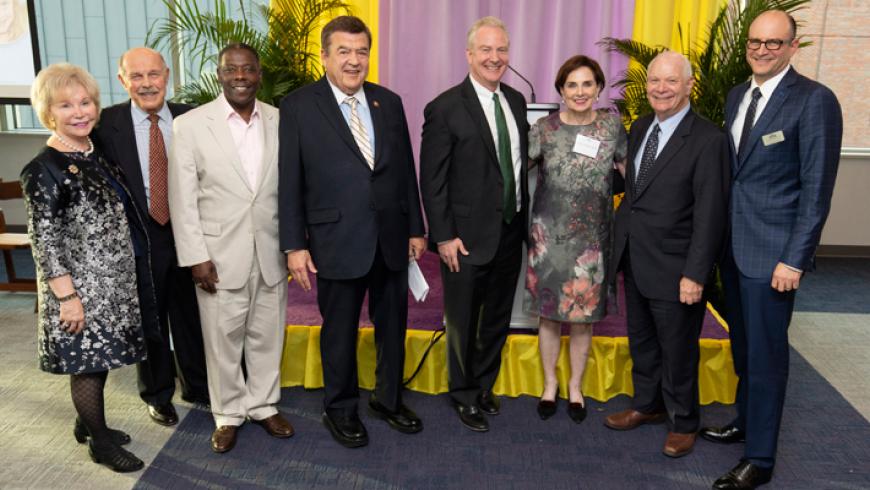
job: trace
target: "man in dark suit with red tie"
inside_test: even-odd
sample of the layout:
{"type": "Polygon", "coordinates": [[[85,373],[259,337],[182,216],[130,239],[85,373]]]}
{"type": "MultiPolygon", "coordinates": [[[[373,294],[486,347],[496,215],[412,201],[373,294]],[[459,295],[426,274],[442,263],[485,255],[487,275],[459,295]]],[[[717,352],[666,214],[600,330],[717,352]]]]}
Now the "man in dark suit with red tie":
{"type": "Polygon", "coordinates": [[[814,257],[830,207],[839,160],[843,126],[840,105],[830,89],[797,73],[788,63],[799,47],[795,20],[784,11],[765,11],[752,22],[746,44],[746,59],[753,73],[752,79],[731,89],[726,102],[726,129],[730,132],[732,147],[731,169],[733,181],[730,203],[730,229],[722,274],[734,367],[739,379],[736,396],[737,416],[728,426],[701,430],[702,438],[721,443],[745,443],[744,456],[736,466],[713,484],[716,489],[756,488],[772,478],[789,368],[788,329],[802,275],[814,268],[814,257]]]}
{"type": "Polygon", "coordinates": [[[678,53],[666,50],[649,63],[647,77],[647,97],[655,113],[639,118],[631,127],[626,175],[626,195],[616,214],[614,255],[609,276],[614,278],[618,268],[624,272],[629,347],[633,362],[632,375],[634,394],[631,409],[609,415],[605,420],[605,426],[617,430],[629,430],[646,423],[667,421],[669,431],[662,451],[668,457],[682,457],[693,450],[699,423],[698,377],[699,341],[706,303],[704,291],[722,247],[726,220],[729,158],[727,137],[719,127],[693,112],[689,100],[694,81],[690,61],[678,53]]]}
{"type": "Polygon", "coordinates": [[[500,81],[509,66],[509,38],[504,24],[496,17],[484,17],[473,24],[468,34],[466,55],[470,74],[463,82],[441,94],[426,106],[420,157],[421,191],[430,229],[429,239],[440,255],[448,349],[448,376],[449,392],[461,422],[472,431],[488,431],[489,425],[485,415],[499,414],[499,400],[491,391],[500,370],[501,353],[507,337],[514,294],[522,261],[522,244],[527,236],[528,194],[527,179],[528,129],[525,100],[520,93],[500,81]]]}
{"type": "Polygon", "coordinates": [[[335,440],[346,447],[359,447],[368,444],[368,434],[357,413],[359,396],[356,359],[358,324],[365,293],[369,294],[369,312],[374,325],[377,350],[376,385],[368,404],[371,415],[386,421],[394,429],[406,434],[422,431],[422,422],[402,401],[405,338],[408,301],[408,259],[418,259],[425,250],[424,231],[412,151],[401,97],[381,86],[365,81],[372,39],[370,31],[359,18],[342,15],[328,22],[321,34],[321,58],[326,75],[317,82],[292,92],[280,104],[279,208],[280,240],[294,282],[306,291],[311,289],[309,273],[316,273],[318,303],[323,320],[320,341],[325,390],[323,421],[335,440]]]}
{"type": "MultiPolygon", "coordinates": [[[[147,218],[150,249],[148,260],[137,262],[140,295],[152,295],[156,298],[157,312],[143,312],[143,318],[158,317],[159,328],[146,329],[148,358],[137,366],[140,396],[147,404],[150,417],[158,424],[170,426],[178,423],[178,416],[172,403],[176,374],[181,382],[182,398],[192,403],[209,404],[203,343],[194,286],[189,268],[178,267],[167,199],[167,152],[170,142],[173,118],[188,111],[190,106],[165,101],[169,70],[161,54],[149,48],[133,48],[120,57],[118,79],[130,95],[129,101],[103,109],[96,133],[106,157],[121,169],[138,209],[147,218]],[[170,336],[176,354],[170,349],[170,336]],[[153,291],[148,285],[153,282],[153,291]]],[[[142,300],[140,304],[147,305],[154,302],[142,300]]]]}

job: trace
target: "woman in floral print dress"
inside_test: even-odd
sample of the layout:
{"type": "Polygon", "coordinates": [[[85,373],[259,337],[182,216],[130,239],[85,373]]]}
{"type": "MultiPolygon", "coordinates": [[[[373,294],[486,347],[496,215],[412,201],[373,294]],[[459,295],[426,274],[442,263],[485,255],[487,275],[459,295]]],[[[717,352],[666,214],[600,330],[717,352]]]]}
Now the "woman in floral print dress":
{"type": "Polygon", "coordinates": [[[40,368],[46,372],[70,375],[71,395],[77,415],[73,433],[78,442],[89,442],[89,453],[92,459],[117,471],[134,471],[143,468],[143,462],[119,446],[131,442],[127,433],[107,428],[105,421],[103,392],[108,370],[143,361],[146,353],[140,315],[134,254],[147,257],[147,236],[116,167],[108,164],[94,147],[89,137],[99,114],[99,90],[97,82],[84,69],[65,63],[47,66],[38,74],[32,88],[31,101],[43,125],[53,131],[46,147],[22,170],[21,177],[38,285],[38,348],[40,368]]]}
{"type": "Polygon", "coordinates": [[[564,100],[565,110],[544,117],[531,127],[529,138],[529,156],[538,169],[537,187],[533,201],[524,302],[525,310],[540,317],[539,342],[545,381],[537,412],[543,420],[555,414],[558,389],[556,365],[560,349],[561,323],[570,323],[570,345],[569,416],[577,423],[582,422],[586,414],[581,383],[592,335],[592,324],[606,316],[608,294],[605,278],[610,253],[612,212],[612,177],[614,168],[624,168],[627,135],[618,117],[604,110],[592,109],[606,83],[598,62],[584,56],[574,56],[566,61],[558,72],[555,85],[564,100]]]}

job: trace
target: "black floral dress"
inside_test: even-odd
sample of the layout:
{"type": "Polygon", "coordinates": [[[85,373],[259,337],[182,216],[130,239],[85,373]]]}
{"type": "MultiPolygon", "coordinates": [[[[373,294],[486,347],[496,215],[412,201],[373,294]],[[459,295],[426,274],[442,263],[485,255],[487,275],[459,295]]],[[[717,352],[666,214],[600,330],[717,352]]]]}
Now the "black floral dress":
{"type": "Polygon", "coordinates": [[[40,368],[46,372],[76,374],[105,371],[144,360],[146,351],[141,323],[133,246],[125,208],[115,187],[120,180],[116,170],[97,154],[65,153],[46,147],[22,170],[21,179],[28,216],[28,225],[38,284],[38,353],[40,368]],[[85,327],[79,334],[70,334],[61,329],[59,317],[60,305],[48,286],[48,279],[69,274],[84,307],[85,327]]]}
{"type": "Polygon", "coordinates": [[[528,312],[551,320],[576,323],[598,322],[607,314],[607,297],[610,292],[605,282],[610,250],[613,209],[612,180],[614,162],[624,160],[627,150],[627,136],[619,118],[604,110],[599,110],[596,119],[589,125],[570,125],[562,122],[557,112],[535,122],[529,133],[529,157],[537,162],[538,175],[532,210],[524,300],[524,309],[528,312]],[[578,134],[600,142],[595,158],[572,151],[578,134]]]}

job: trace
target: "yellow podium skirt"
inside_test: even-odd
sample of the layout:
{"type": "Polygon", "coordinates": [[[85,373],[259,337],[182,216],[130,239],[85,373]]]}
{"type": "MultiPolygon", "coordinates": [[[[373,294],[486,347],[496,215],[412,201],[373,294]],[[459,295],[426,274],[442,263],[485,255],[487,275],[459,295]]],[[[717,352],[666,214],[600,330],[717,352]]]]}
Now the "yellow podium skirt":
{"type": "MultiPolygon", "coordinates": [[[[629,352],[627,337],[593,337],[588,361],[583,381],[584,396],[603,402],[619,394],[633,395],[631,376],[632,361],[629,352]]],[[[502,353],[502,366],[493,391],[498,394],[513,397],[522,395],[539,396],[543,389],[543,373],[540,363],[537,335],[523,334],[511,334],[508,338],[502,353]]],[[[319,345],[321,327],[288,325],[286,331],[282,360],[281,383],[283,387],[300,386],[311,389],[323,387],[322,369],[319,345]]],[[[734,402],[737,380],[734,373],[729,340],[700,339],[699,387],[701,404],[718,403],[730,404],[734,402]]],[[[432,394],[448,392],[445,340],[443,336],[432,348],[417,376],[408,386],[412,390],[432,394]]],[[[375,383],[374,373],[376,357],[373,328],[360,328],[357,351],[359,384],[361,388],[372,389],[375,383]]],[[[434,334],[432,331],[408,329],[406,339],[405,378],[410,376],[419,363],[434,334]]],[[[567,397],[567,382],[569,375],[568,338],[563,336],[560,356],[557,367],[561,397],[567,397]]]]}

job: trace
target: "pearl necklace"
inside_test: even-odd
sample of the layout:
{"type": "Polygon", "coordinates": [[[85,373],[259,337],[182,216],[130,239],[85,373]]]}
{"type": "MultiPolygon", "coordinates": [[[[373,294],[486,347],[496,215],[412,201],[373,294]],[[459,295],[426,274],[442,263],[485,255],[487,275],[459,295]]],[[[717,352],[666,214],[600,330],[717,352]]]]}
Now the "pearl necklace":
{"type": "Polygon", "coordinates": [[[87,136],[88,145],[88,149],[83,150],[74,145],[62,137],[56,132],[54,132],[53,135],[62,145],[76,152],[82,153],[86,157],[93,153],[94,149],[93,141],[87,136]]]}

